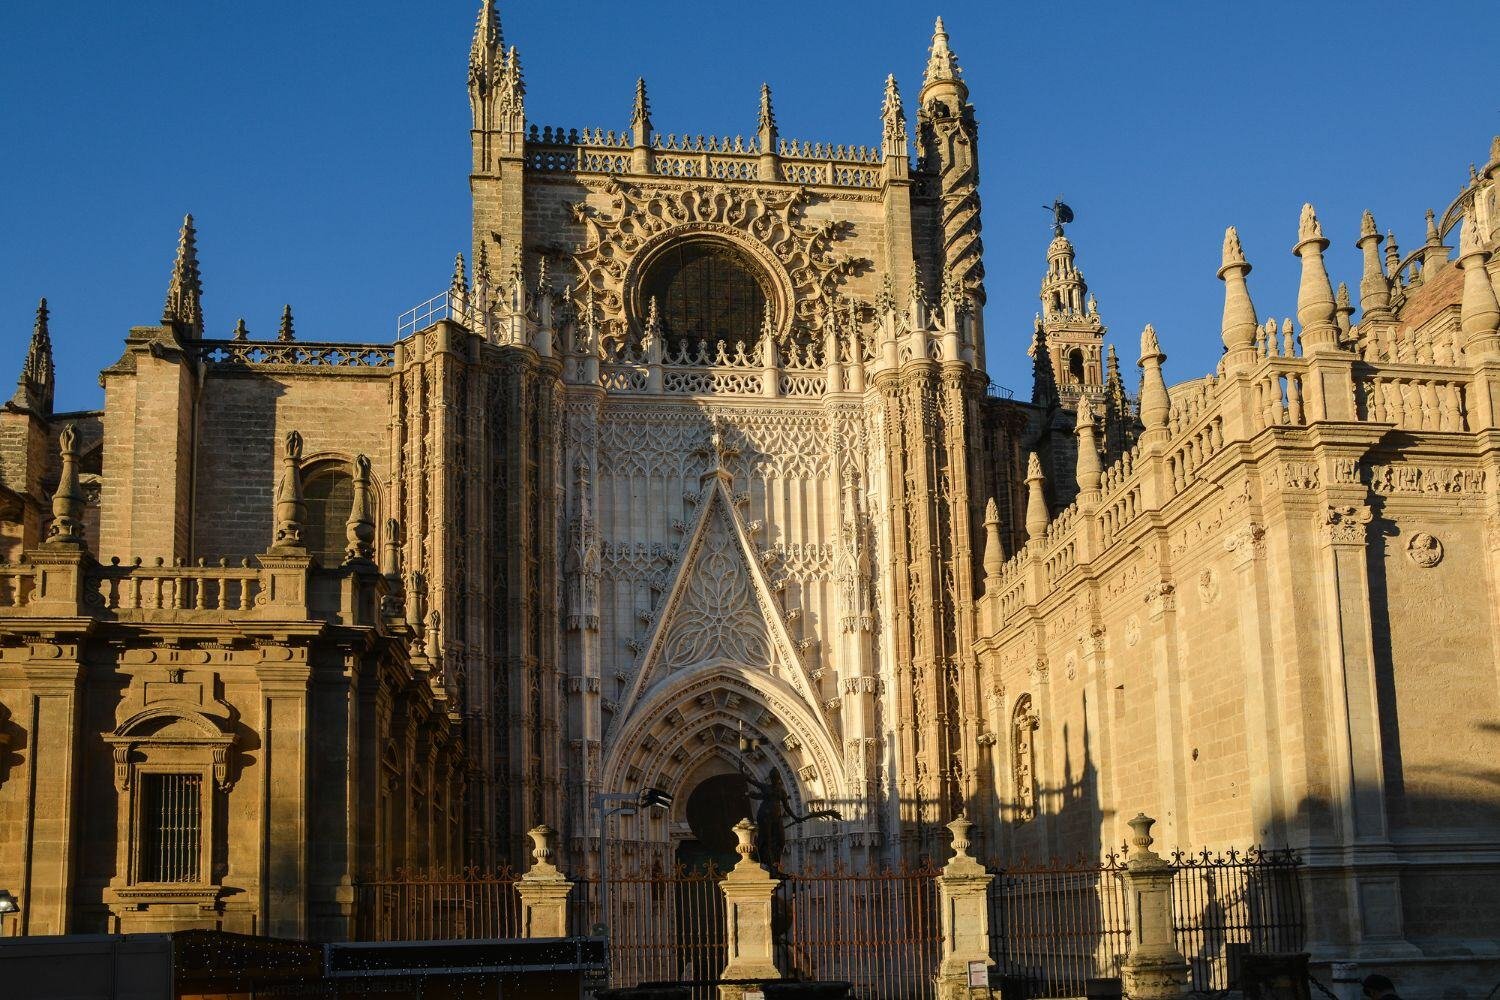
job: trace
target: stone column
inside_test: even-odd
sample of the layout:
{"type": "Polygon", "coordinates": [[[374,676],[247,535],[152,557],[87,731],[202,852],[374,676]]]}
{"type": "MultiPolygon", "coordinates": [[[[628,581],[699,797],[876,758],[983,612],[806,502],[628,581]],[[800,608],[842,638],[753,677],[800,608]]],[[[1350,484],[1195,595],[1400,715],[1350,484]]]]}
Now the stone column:
{"type": "Polygon", "coordinates": [[[269,638],[260,644],[261,661],[254,668],[259,687],[260,720],[259,739],[260,801],[265,832],[260,855],[260,927],[271,936],[298,938],[306,936],[308,924],[308,816],[309,688],[311,676],[308,645],[269,638]]]}
{"type": "MultiPolygon", "coordinates": [[[[736,849],[741,859],[720,883],[726,905],[726,935],[728,960],[721,977],[726,980],[739,979],[776,980],[782,978],[775,964],[772,922],[772,896],[780,880],[772,878],[767,868],[753,859],[753,847],[756,825],[746,817],[733,827],[738,841],[736,849]]],[[[741,986],[720,985],[720,1000],[741,1000],[744,990],[741,986]]]]}
{"type": "Polygon", "coordinates": [[[1130,933],[1129,950],[1122,972],[1124,994],[1134,1000],[1174,1000],[1187,994],[1188,966],[1175,941],[1171,894],[1173,866],[1150,849],[1153,842],[1150,831],[1156,820],[1139,813],[1129,824],[1132,834],[1125,875],[1128,884],[1130,933]]]}
{"type": "Polygon", "coordinates": [[[946,826],[952,835],[953,855],[938,877],[942,942],[940,967],[935,982],[937,997],[941,1000],[967,1000],[970,994],[967,972],[970,963],[981,961],[991,967],[988,915],[988,889],[993,878],[978,861],[968,854],[970,821],[961,815],[946,826]]]}
{"type": "Polygon", "coordinates": [[[1342,912],[1348,922],[1342,941],[1358,945],[1360,955],[1373,958],[1416,954],[1414,946],[1405,940],[1400,864],[1391,839],[1386,809],[1387,787],[1381,724],[1378,672],[1367,553],[1371,508],[1348,496],[1330,497],[1320,530],[1317,571],[1322,593],[1322,629],[1325,690],[1329,692],[1326,735],[1329,764],[1329,791],[1336,827],[1312,834],[1308,878],[1313,897],[1309,925],[1312,954],[1320,955],[1328,943],[1340,940],[1340,931],[1327,918],[1330,912],[1342,912]],[[1332,883],[1336,877],[1344,882],[1341,893],[1332,883]]]}
{"type": "Polygon", "coordinates": [[[546,825],[538,825],[527,832],[533,842],[533,865],[521,878],[517,884],[517,891],[520,898],[522,915],[521,936],[525,938],[558,938],[567,936],[567,912],[566,903],[572,884],[552,862],[556,832],[546,825]]]}

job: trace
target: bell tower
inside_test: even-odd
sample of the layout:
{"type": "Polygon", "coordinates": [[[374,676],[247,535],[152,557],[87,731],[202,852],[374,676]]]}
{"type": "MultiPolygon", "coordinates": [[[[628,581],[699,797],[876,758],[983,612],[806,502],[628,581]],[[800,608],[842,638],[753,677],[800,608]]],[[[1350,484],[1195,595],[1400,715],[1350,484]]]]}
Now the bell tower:
{"type": "Polygon", "coordinates": [[[1047,250],[1047,268],[1040,289],[1042,309],[1040,318],[1059,396],[1063,407],[1072,408],[1083,394],[1098,402],[1105,390],[1104,337],[1106,329],[1099,315],[1097,300],[1090,294],[1082,271],[1076,267],[1074,246],[1064,233],[1064,226],[1072,213],[1059,202],[1054,207],[1054,236],[1047,250]]]}

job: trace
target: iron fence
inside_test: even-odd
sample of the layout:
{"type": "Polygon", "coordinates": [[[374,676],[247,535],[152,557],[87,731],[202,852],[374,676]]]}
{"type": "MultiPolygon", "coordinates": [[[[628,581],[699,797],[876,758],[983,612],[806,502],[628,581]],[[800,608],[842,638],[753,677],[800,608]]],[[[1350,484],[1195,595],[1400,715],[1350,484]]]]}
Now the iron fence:
{"type": "Polygon", "coordinates": [[[1176,942],[1189,963],[1191,989],[1202,992],[1232,989],[1238,985],[1240,960],[1247,953],[1301,951],[1306,933],[1300,877],[1300,859],[1293,851],[1252,848],[1242,853],[1232,849],[1217,854],[1204,850],[1196,854],[1174,853],[1171,859],[1175,869],[1172,890],[1176,942]]]}
{"type": "MultiPolygon", "coordinates": [[[[788,979],[849,982],[862,1000],[931,1000],[942,942],[937,868],[922,867],[783,873],[772,903],[777,966],[788,979]]],[[[1130,901],[1123,856],[1114,853],[1096,861],[1021,863],[995,869],[988,897],[991,951],[997,976],[1014,981],[1035,998],[1079,997],[1089,978],[1119,975],[1130,945],[1130,901]]],[[[729,955],[721,870],[677,868],[611,875],[603,914],[597,878],[576,881],[567,906],[570,934],[591,935],[602,922],[609,930],[609,986],[622,987],[665,982],[689,984],[696,1000],[713,998],[729,955]]],[[[1298,855],[1290,851],[1251,850],[1173,854],[1172,894],[1174,935],[1189,964],[1191,989],[1200,993],[1236,988],[1241,958],[1247,953],[1300,951],[1306,931],[1298,855]]],[[[522,933],[516,873],[469,870],[456,874],[416,871],[356,883],[355,937],[364,941],[510,939],[522,933]]]]}
{"type": "Polygon", "coordinates": [[[355,940],[380,942],[431,940],[460,940],[513,938],[521,936],[520,900],[515,888],[519,876],[508,870],[487,873],[471,868],[459,873],[398,870],[393,877],[367,880],[356,883],[355,940]]]}
{"type": "MultiPolygon", "coordinates": [[[[1123,852],[1095,861],[1023,863],[995,870],[989,897],[992,954],[998,975],[1023,981],[1031,997],[1082,997],[1087,978],[1119,976],[1129,948],[1130,906],[1123,852]]],[[[1299,858],[1293,851],[1256,849],[1172,854],[1174,936],[1189,964],[1190,988],[1199,993],[1235,988],[1242,955],[1253,952],[1288,952],[1301,950],[1305,933],[1299,858]]]]}
{"type": "Polygon", "coordinates": [[[724,873],[712,865],[692,870],[679,865],[671,869],[611,875],[607,882],[607,919],[602,919],[599,881],[594,877],[576,882],[569,908],[570,934],[591,934],[603,922],[608,928],[609,985],[616,988],[663,982],[691,984],[693,1000],[707,1000],[718,995],[715,987],[728,959],[724,897],[719,885],[724,873]]]}
{"type": "Polygon", "coordinates": [[[933,977],[938,966],[941,942],[940,910],[935,867],[904,867],[860,872],[835,868],[822,872],[785,873],[774,900],[773,914],[778,925],[778,966],[788,978],[810,981],[846,981],[852,984],[854,996],[870,1000],[930,1000],[934,991],[933,977]]]}
{"type": "Polygon", "coordinates": [[[1027,995],[1034,997],[1083,997],[1085,979],[1118,975],[1129,946],[1129,907],[1124,865],[1119,855],[1109,854],[1102,860],[1054,861],[1042,864],[1023,862],[995,871],[989,894],[991,954],[999,977],[1025,981],[1027,995]]]}

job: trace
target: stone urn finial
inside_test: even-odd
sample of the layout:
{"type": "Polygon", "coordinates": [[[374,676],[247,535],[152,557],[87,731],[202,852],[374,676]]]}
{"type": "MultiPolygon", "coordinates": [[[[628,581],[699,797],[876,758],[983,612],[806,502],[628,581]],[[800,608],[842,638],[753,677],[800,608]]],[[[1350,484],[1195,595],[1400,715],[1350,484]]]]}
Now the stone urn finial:
{"type": "Polygon", "coordinates": [[[540,824],[527,832],[533,843],[532,855],[537,867],[553,867],[552,862],[556,832],[545,824],[540,824]]]}
{"type": "Polygon", "coordinates": [[[757,826],[747,816],[732,827],[738,841],[735,850],[745,862],[753,862],[754,842],[757,826]]]}
{"type": "Polygon", "coordinates": [[[973,825],[967,818],[966,813],[961,813],[958,817],[948,824],[947,828],[952,836],[952,848],[954,852],[955,859],[967,858],[970,845],[969,832],[973,825]]]}
{"type": "Polygon", "coordinates": [[[1130,856],[1143,858],[1156,856],[1151,847],[1154,841],[1151,835],[1151,830],[1157,820],[1139,812],[1136,817],[1130,820],[1128,824],[1132,831],[1130,856]]]}

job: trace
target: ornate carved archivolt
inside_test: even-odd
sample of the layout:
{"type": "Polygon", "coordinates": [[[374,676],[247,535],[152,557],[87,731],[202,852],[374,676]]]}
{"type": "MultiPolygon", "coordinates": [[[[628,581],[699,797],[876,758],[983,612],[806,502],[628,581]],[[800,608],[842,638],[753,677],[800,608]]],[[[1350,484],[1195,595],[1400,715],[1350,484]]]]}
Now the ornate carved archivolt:
{"type": "Polygon", "coordinates": [[[680,239],[716,239],[729,243],[760,265],[772,285],[776,328],[781,338],[820,326],[824,310],[834,301],[840,280],[864,262],[832,249],[850,225],[843,221],[807,222],[803,212],[809,196],[805,188],[775,188],[702,186],[643,186],[610,177],[601,186],[611,203],[602,211],[582,202],[573,204],[573,217],[585,227],[585,239],[573,258],[579,274],[579,302],[591,290],[604,347],[613,348],[628,341],[630,317],[643,317],[646,304],[636,300],[641,277],[659,251],[680,239]]]}
{"type": "Polygon", "coordinates": [[[758,738],[772,765],[781,769],[788,789],[803,800],[844,801],[850,797],[840,753],[820,718],[808,708],[800,694],[779,679],[746,667],[721,663],[713,667],[672,676],[633,711],[607,749],[603,772],[604,787],[657,787],[680,790],[684,781],[697,771],[705,755],[719,754],[734,767],[744,760],[736,745],[740,734],[758,738]]]}

